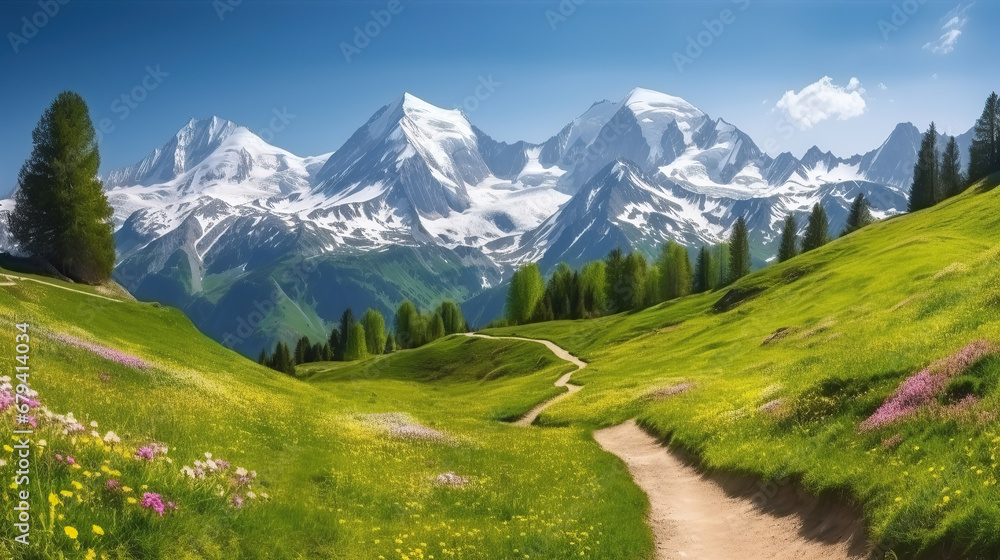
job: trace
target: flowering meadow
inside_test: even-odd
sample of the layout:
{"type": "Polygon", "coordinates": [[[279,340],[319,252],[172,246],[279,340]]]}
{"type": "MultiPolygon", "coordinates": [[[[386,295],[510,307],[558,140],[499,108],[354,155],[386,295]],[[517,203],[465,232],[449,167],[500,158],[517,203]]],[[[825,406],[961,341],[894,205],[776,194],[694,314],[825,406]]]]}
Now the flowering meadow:
{"type": "MultiPolygon", "coordinates": [[[[561,392],[551,384],[571,367],[537,345],[452,337],[421,349],[356,363],[311,364],[300,381],[256,365],[204,337],[176,310],[140,303],[99,300],[28,282],[0,289],[0,315],[5,323],[31,323],[35,432],[32,438],[31,547],[15,548],[10,506],[0,516],[0,558],[129,559],[241,559],[642,558],[652,549],[652,537],[644,522],[645,499],[618,460],[598,449],[586,428],[523,429],[502,422],[561,392]]],[[[13,419],[8,405],[0,416],[0,440],[13,450],[13,419]]],[[[12,483],[11,452],[0,446],[0,476],[5,487],[12,483]]],[[[11,352],[13,336],[0,341],[0,352],[11,352]]],[[[2,498],[7,505],[15,489],[7,487],[2,498]]]]}
{"type": "Polygon", "coordinates": [[[856,506],[863,514],[872,548],[882,557],[1000,558],[1000,355],[1000,232],[995,223],[1000,207],[1000,190],[980,185],[930,211],[895,218],[870,226],[817,250],[745,277],[735,287],[761,293],[725,313],[712,309],[727,289],[675,300],[646,311],[580,322],[556,322],[500,329],[488,333],[550,339],[590,363],[588,368],[573,377],[585,389],[547,409],[539,418],[542,425],[612,425],[631,418],[697,457],[707,468],[752,475],[768,481],[787,478],[807,491],[856,506]]]}

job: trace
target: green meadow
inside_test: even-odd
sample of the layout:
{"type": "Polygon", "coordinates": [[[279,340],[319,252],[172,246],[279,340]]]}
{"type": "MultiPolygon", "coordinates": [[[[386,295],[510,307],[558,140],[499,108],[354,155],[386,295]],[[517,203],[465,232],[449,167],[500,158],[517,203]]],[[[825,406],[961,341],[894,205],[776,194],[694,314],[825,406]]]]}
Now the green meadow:
{"type": "MultiPolygon", "coordinates": [[[[34,282],[22,281],[0,289],[0,315],[7,326],[2,352],[14,355],[14,323],[30,323],[32,383],[44,408],[57,415],[72,414],[85,430],[66,434],[66,425],[39,412],[31,479],[31,547],[14,544],[12,488],[6,488],[0,539],[0,558],[411,558],[641,558],[649,553],[653,540],[643,521],[645,498],[616,459],[598,450],[585,427],[546,429],[513,427],[497,420],[516,417],[559,391],[551,384],[571,367],[539,345],[451,336],[418,351],[405,351],[352,364],[329,363],[300,368],[300,379],[290,378],[245,359],[201,335],[180,312],[153,304],[104,300],[34,282]],[[146,360],[147,368],[129,367],[53,338],[56,333],[90,341],[146,360]],[[368,415],[401,414],[411,422],[443,434],[439,439],[390,434],[368,415]],[[197,479],[182,474],[182,467],[208,461],[206,453],[231,465],[197,479]],[[160,513],[142,504],[145,493],[154,493],[177,506],[160,513]],[[156,442],[169,450],[149,460],[139,458],[136,452],[156,442]],[[257,474],[250,485],[236,484],[238,467],[257,474]],[[104,442],[106,431],[113,431],[121,442],[104,442]]],[[[14,464],[10,446],[0,452],[4,485],[13,481],[14,464]]],[[[13,408],[2,416],[3,441],[12,441],[13,408]]]]}
{"type": "MultiPolygon", "coordinates": [[[[943,372],[970,343],[1000,344],[1000,192],[982,184],[929,210],[883,221],[793,260],[755,273],[724,290],[681,298],[641,312],[583,321],[552,322],[489,331],[553,341],[590,363],[572,379],[584,389],[543,412],[536,427],[518,428],[505,423],[561,391],[551,384],[573,368],[536,343],[451,336],[421,348],[350,363],[300,365],[295,379],[260,366],[202,336],[181,312],[160,305],[93,297],[95,290],[44,279],[0,287],[0,320],[5,324],[0,353],[14,356],[16,323],[30,323],[32,386],[38,393],[31,477],[26,487],[5,487],[0,558],[329,558],[333,559],[552,558],[644,559],[652,556],[652,536],[644,521],[647,503],[620,461],[594,444],[591,430],[633,419],[712,469],[772,479],[789,478],[814,494],[834,495],[863,509],[872,542],[900,558],[946,554],[950,557],[995,558],[1000,552],[998,385],[1000,354],[988,350],[957,370],[941,398],[874,430],[860,427],[906,380],[924,369],[943,372]],[[29,548],[14,544],[14,491],[29,490],[32,516],[29,548]],[[108,350],[142,360],[138,366],[108,350]]],[[[13,408],[0,415],[4,486],[13,484],[13,408]]]]}
{"type": "Polygon", "coordinates": [[[932,372],[948,365],[946,360],[976,340],[1000,345],[1000,190],[995,177],[929,210],[885,220],[816,250],[753,274],[725,290],[682,298],[641,312],[584,321],[547,323],[496,330],[492,333],[552,340],[591,364],[573,379],[585,389],[547,409],[538,420],[545,426],[608,426],[633,418],[672,444],[695,454],[706,467],[776,480],[789,477],[815,494],[831,494],[862,507],[872,540],[902,559],[924,554],[959,558],[996,558],[1000,553],[1000,491],[997,487],[1000,432],[997,416],[1000,399],[1000,356],[989,352],[959,374],[947,398],[873,431],[859,428],[907,378],[930,366],[932,372]]]}

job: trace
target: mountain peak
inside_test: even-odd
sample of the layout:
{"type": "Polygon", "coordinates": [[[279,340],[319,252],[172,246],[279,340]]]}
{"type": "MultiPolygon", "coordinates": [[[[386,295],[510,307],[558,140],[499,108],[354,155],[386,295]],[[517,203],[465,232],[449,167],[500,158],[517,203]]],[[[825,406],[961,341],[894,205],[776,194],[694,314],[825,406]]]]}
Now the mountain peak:
{"type": "Polygon", "coordinates": [[[701,111],[682,98],[663,93],[658,91],[639,87],[635,87],[623,100],[622,105],[641,110],[672,110],[684,113],[696,113],[701,114],[701,111]]]}

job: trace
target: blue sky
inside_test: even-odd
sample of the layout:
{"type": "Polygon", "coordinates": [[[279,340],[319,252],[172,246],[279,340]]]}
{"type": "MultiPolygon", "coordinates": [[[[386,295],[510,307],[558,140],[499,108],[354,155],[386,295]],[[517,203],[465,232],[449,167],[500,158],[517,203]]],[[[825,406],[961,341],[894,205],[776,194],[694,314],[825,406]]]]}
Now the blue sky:
{"type": "Polygon", "coordinates": [[[499,140],[544,141],[599,99],[620,100],[636,85],[681,96],[714,117],[722,117],[744,130],[773,154],[787,150],[799,155],[814,144],[844,156],[876,148],[898,122],[911,121],[923,130],[932,119],[945,131],[957,134],[971,127],[990,91],[1000,86],[994,68],[1000,49],[990,22],[1000,21],[1000,3],[943,1],[769,2],[758,0],[651,2],[556,0],[495,2],[410,0],[358,2],[263,2],[230,0],[146,3],[73,0],[0,3],[0,65],[5,86],[0,93],[5,115],[0,142],[0,194],[14,186],[18,169],[31,150],[30,134],[43,110],[60,90],[76,90],[88,101],[95,123],[105,122],[109,131],[101,136],[102,171],[134,163],[168,140],[190,117],[220,116],[262,132],[270,142],[303,156],[334,151],[380,107],[407,91],[439,106],[464,107],[472,122],[499,140]],[[357,26],[378,32],[347,59],[342,45],[355,42],[357,26]],[[481,81],[493,81],[493,91],[471,102],[481,81]],[[383,26],[372,14],[392,7],[396,12],[383,26]],[[33,31],[22,18],[45,23],[33,31]],[[700,50],[687,47],[701,39],[700,50]]]}

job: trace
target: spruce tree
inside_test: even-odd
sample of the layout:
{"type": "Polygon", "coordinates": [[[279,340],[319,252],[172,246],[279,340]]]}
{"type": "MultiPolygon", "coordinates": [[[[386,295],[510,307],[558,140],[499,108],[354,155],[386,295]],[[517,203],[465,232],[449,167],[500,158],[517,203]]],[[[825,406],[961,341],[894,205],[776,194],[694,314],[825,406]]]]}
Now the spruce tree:
{"type": "Polygon", "coordinates": [[[396,351],[396,342],[395,335],[391,332],[389,332],[386,339],[386,345],[384,351],[385,354],[390,354],[396,351]]]}
{"type": "Polygon", "coordinates": [[[852,204],[846,221],[844,230],[842,231],[841,236],[847,235],[870,224],[873,220],[868,202],[864,197],[862,193],[859,193],[852,204]]]}
{"type": "Polygon", "coordinates": [[[303,336],[298,341],[296,345],[293,358],[296,364],[300,364],[307,363],[307,353],[311,345],[308,337],[303,336]]]}
{"type": "Polygon", "coordinates": [[[606,298],[606,304],[608,308],[613,314],[627,309],[627,302],[628,288],[625,277],[625,256],[621,248],[615,248],[608,253],[604,260],[606,279],[605,286],[607,295],[606,298]]]}
{"type": "Polygon", "coordinates": [[[960,150],[957,144],[956,138],[952,135],[949,139],[942,156],[939,175],[941,199],[948,198],[961,193],[965,183],[965,179],[962,174],[960,163],[960,150]]]}
{"type": "Polygon", "coordinates": [[[343,360],[339,353],[341,347],[340,340],[340,332],[339,327],[335,327],[332,329],[326,345],[329,347],[330,351],[328,360],[343,360]]]}
{"type": "Polygon", "coordinates": [[[829,239],[829,222],[824,208],[817,202],[813,208],[808,220],[807,226],[802,243],[802,252],[804,253],[818,248],[826,244],[829,239]]]}
{"type": "Polygon", "coordinates": [[[914,169],[908,208],[910,212],[916,211],[933,206],[937,200],[939,187],[938,182],[938,154],[936,146],[937,132],[935,124],[932,122],[928,130],[923,137],[914,169]]]}
{"type": "Polygon", "coordinates": [[[729,263],[727,283],[732,283],[750,273],[751,259],[749,244],[749,236],[746,221],[742,215],[736,221],[732,232],[729,239],[729,263]]]}
{"type": "Polygon", "coordinates": [[[268,360],[268,355],[267,357],[266,349],[262,348],[258,358],[257,363],[261,365],[266,365],[268,360]]]}
{"type": "Polygon", "coordinates": [[[339,339],[340,337],[340,346],[338,352],[340,359],[347,360],[347,350],[349,345],[351,330],[355,324],[355,320],[353,312],[351,308],[347,308],[342,315],[339,328],[340,328],[339,339]]]}
{"type": "Polygon", "coordinates": [[[97,284],[111,279],[115,258],[112,211],[97,175],[100,163],[96,134],[86,104],[80,95],[67,91],[58,95],[43,115],[33,132],[33,152],[20,170],[14,208],[9,219],[10,230],[15,240],[23,251],[46,260],[64,275],[77,281],[97,284]]]}
{"type": "Polygon", "coordinates": [[[783,229],[777,258],[779,263],[787,261],[796,256],[798,252],[798,244],[797,225],[793,214],[789,214],[786,218],[783,229]]]}
{"type": "Polygon", "coordinates": [[[713,288],[715,284],[712,274],[712,270],[711,253],[707,247],[702,246],[698,256],[695,269],[693,290],[697,293],[705,292],[713,288]]]}
{"type": "Polygon", "coordinates": [[[988,97],[982,114],[975,124],[974,135],[970,148],[968,174],[968,181],[973,182],[1000,170],[1000,99],[995,92],[988,97]]]}

